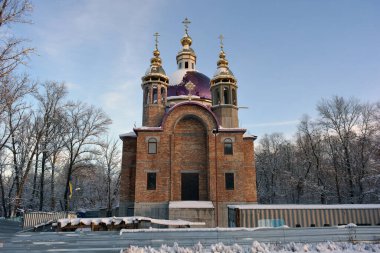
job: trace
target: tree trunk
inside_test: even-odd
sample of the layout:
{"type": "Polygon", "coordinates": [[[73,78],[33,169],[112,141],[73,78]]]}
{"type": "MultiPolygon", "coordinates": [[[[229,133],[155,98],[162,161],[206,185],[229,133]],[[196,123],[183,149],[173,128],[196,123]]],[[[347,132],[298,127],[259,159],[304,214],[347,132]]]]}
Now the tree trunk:
{"type": "Polygon", "coordinates": [[[56,155],[54,154],[52,165],[51,180],[51,186],[50,184],[51,190],[51,210],[54,211],[55,209],[55,204],[56,206],[55,199],[55,184],[54,180],[55,172],[55,165],[56,155]]]}
{"type": "Polygon", "coordinates": [[[37,150],[35,157],[35,168],[33,180],[33,189],[31,197],[31,206],[33,203],[33,201],[35,197],[37,185],[37,181],[38,165],[38,156],[39,158],[38,147],[37,150]]]}
{"type": "Polygon", "coordinates": [[[44,195],[44,177],[46,161],[46,143],[44,146],[42,160],[41,167],[41,171],[40,188],[40,198],[39,207],[39,211],[42,211],[43,207],[44,195]]]}
{"type": "Polygon", "coordinates": [[[68,173],[66,183],[64,195],[64,207],[65,211],[68,211],[69,209],[69,197],[68,199],[69,191],[69,186],[72,173],[72,168],[73,166],[71,162],[68,169],[68,173]]]}
{"type": "Polygon", "coordinates": [[[3,182],[2,171],[1,170],[0,176],[0,180],[1,194],[2,202],[3,214],[6,218],[7,216],[7,211],[5,199],[5,195],[3,182]]]}

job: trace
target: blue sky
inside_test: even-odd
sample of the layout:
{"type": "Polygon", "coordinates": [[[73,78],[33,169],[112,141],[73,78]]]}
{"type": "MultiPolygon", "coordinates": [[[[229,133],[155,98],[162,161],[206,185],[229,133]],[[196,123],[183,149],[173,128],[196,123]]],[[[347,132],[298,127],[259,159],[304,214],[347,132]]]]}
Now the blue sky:
{"type": "Polygon", "coordinates": [[[130,131],[135,123],[141,126],[142,99],[141,78],[148,66],[154,46],[153,32],[161,33],[159,45],[164,68],[169,76],[176,70],[176,54],[180,48],[180,39],[184,33],[182,22],[186,16],[192,21],[189,31],[197,57],[197,70],[211,77],[215,70],[219,49],[218,35],[223,33],[226,54],[231,69],[238,80],[238,105],[250,107],[239,111],[241,126],[260,137],[266,133],[283,132],[289,137],[295,132],[298,121],[304,113],[316,117],[315,105],[322,99],[337,95],[347,97],[355,96],[363,101],[375,102],[380,100],[380,1],[374,0],[320,0],[236,1],[196,0],[188,1],[166,0],[115,0],[111,1],[89,0],[35,0],[33,13],[30,18],[34,24],[13,27],[16,33],[29,40],[29,45],[36,47],[38,53],[32,56],[26,70],[34,79],[42,81],[49,80],[65,81],[69,88],[69,98],[75,100],[79,99],[102,108],[113,120],[111,134],[116,138],[118,134],[130,131]]]}

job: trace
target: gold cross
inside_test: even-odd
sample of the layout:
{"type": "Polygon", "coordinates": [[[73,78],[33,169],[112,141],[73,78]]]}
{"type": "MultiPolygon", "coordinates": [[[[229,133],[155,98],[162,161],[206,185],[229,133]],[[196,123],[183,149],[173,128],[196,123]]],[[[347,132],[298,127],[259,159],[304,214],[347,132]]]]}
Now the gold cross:
{"type": "Polygon", "coordinates": [[[223,46],[224,46],[223,42],[224,36],[222,34],[218,37],[220,40],[220,45],[222,52],[223,50],[223,46]]]}
{"type": "Polygon", "coordinates": [[[158,37],[160,36],[158,32],[156,32],[156,34],[155,32],[153,36],[155,37],[155,46],[157,50],[158,48],[158,37]]]}
{"type": "Polygon", "coordinates": [[[185,87],[188,91],[188,99],[190,102],[191,98],[192,94],[191,94],[193,90],[194,90],[196,86],[190,81],[185,84],[185,87]]]}
{"type": "Polygon", "coordinates": [[[192,22],[186,17],[184,21],[181,23],[183,23],[185,27],[185,31],[187,35],[188,29],[188,25],[192,22]]]}

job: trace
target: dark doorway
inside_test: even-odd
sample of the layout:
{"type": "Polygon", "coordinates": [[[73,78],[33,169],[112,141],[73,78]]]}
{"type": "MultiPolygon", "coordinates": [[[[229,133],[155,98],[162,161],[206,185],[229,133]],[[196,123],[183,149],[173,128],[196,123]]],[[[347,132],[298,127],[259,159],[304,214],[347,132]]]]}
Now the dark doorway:
{"type": "Polygon", "coordinates": [[[199,174],[197,173],[182,173],[181,176],[181,200],[199,200],[199,174]]]}

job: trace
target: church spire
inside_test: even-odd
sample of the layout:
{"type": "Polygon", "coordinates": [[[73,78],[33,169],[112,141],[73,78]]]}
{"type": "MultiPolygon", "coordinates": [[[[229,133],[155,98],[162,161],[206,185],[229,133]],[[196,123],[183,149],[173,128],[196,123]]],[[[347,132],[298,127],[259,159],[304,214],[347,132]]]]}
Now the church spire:
{"type": "Polygon", "coordinates": [[[185,33],[182,39],[181,38],[181,43],[184,49],[189,49],[190,45],[191,47],[192,41],[192,40],[188,33],[188,30],[189,24],[192,22],[186,17],[184,21],[182,22],[184,25],[185,29],[185,33]]]}
{"type": "Polygon", "coordinates": [[[182,48],[178,53],[176,59],[177,59],[178,69],[182,69],[195,70],[196,58],[195,52],[194,51],[191,47],[192,43],[192,39],[189,35],[188,32],[189,24],[192,22],[186,17],[184,21],[182,23],[184,24],[185,32],[184,36],[182,37],[180,41],[182,46],[182,48]]]}
{"type": "Polygon", "coordinates": [[[158,49],[158,37],[160,36],[158,32],[157,32],[152,36],[155,36],[155,50],[153,52],[153,56],[154,56],[151,60],[151,65],[156,67],[160,67],[162,63],[160,56],[159,58],[160,54],[160,53],[158,49]]]}
{"type": "Polygon", "coordinates": [[[218,68],[221,67],[228,68],[228,62],[226,58],[226,55],[224,51],[224,47],[223,40],[224,38],[222,34],[218,37],[220,40],[220,46],[221,50],[219,54],[219,59],[217,63],[218,68]]]}

